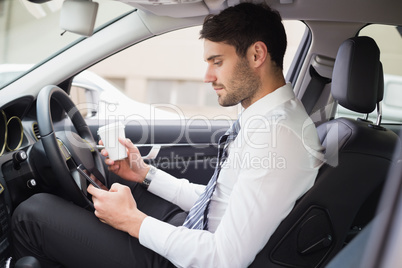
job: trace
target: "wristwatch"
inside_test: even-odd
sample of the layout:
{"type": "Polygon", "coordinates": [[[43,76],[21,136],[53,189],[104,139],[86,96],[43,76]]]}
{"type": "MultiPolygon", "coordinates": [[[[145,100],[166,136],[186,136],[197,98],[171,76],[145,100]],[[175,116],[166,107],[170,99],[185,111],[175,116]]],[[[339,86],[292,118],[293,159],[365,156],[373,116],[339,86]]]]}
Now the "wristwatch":
{"type": "Polygon", "coordinates": [[[152,179],[157,170],[154,166],[150,165],[150,169],[146,175],[145,178],[141,184],[145,189],[148,189],[149,186],[152,181],[152,179]]]}

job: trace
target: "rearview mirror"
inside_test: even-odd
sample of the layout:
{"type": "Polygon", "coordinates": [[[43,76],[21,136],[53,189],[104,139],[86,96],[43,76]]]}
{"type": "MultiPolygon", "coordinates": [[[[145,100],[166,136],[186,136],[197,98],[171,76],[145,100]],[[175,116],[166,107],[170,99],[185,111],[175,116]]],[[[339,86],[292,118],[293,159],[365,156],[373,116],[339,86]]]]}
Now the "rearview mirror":
{"type": "Polygon", "coordinates": [[[60,18],[60,27],[67,31],[86,36],[92,36],[98,8],[98,3],[94,2],[91,0],[65,0],[62,7],[60,18]]]}

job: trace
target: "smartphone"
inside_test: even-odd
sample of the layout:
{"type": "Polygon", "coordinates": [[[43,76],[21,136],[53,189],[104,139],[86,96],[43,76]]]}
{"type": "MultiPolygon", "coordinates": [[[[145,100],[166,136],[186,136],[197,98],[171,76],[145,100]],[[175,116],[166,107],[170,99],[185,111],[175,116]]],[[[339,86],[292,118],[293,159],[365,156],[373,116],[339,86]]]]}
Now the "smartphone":
{"type": "MultiPolygon", "coordinates": [[[[99,189],[108,190],[108,187],[107,187],[91,172],[87,169],[86,169],[84,165],[80,164],[77,168],[77,169],[82,176],[90,183],[95,187],[99,189]]],[[[97,176],[103,177],[102,176],[102,175],[98,172],[97,176]]]]}

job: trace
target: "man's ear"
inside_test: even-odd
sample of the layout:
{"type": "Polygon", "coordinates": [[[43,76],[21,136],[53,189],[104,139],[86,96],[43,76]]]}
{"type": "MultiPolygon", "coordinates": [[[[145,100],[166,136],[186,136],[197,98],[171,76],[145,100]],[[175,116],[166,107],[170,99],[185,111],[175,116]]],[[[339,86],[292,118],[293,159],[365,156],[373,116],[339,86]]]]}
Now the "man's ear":
{"type": "Polygon", "coordinates": [[[267,59],[267,57],[269,57],[267,49],[267,47],[264,42],[258,41],[252,45],[251,48],[252,63],[254,67],[258,67],[262,65],[267,59]]]}

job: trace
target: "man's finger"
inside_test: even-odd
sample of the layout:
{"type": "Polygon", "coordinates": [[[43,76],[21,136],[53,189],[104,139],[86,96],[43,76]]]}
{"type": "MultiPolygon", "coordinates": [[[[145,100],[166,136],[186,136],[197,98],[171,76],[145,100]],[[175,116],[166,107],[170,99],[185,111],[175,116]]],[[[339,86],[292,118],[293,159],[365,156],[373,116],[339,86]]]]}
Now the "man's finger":
{"type": "Polygon", "coordinates": [[[109,170],[115,172],[119,170],[120,166],[118,165],[111,165],[113,166],[109,166],[108,169],[109,170]]]}
{"type": "Polygon", "coordinates": [[[108,153],[106,149],[102,149],[101,152],[102,155],[106,157],[108,156],[108,153]]]}
{"type": "Polygon", "coordinates": [[[97,194],[95,194],[97,189],[91,184],[89,184],[89,186],[87,188],[87,192],[90,193],[93,197],[97,194]]]}
{"type": "Polygon", "coordinates": [[[101,214],[100,216],[99,211],[95,210],[94,213],[97,218],[103,223],[107,223],[106,222],[104,219],[100,218],[101,214]]]}
{"type": "Polygon", "coordinates": [[[112,192],[116,192],[120,189],[122,185],[118,183],[113,183],[111,186],[109,191],[112,192]]]}
{"type": "Polygon", "coordinates": [[[119,142],[123,145],[130,151],[132,149],[138,150],[137,149],[137,147],[132,143],[130,139],[126,138],[126,139],[119,138],[119,142]]]}
{"type": "Polygon", "coordinates": [[[105,158],[105,163],[110,166],[114,165],[115,163],[115,161],[109,158],[107,158],[106,160],[105,158]]]}

